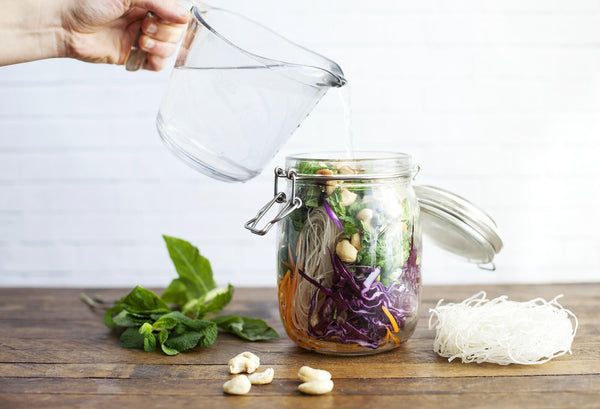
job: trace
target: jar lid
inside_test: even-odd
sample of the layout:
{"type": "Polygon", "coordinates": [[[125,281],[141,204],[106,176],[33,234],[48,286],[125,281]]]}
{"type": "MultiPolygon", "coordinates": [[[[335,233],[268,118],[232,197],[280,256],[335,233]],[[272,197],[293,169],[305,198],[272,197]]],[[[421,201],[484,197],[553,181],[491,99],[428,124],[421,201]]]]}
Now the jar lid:
{"type": "Polygon", "coordinates": [[[421,221],[424,234],[434,241],[436,245],[482,267],[487,264],[491,263],[491,269],[495,269],[492,262],[495,255],[502,249],[503,245],[495,223],[491,217],[482,210],[467,200],[453,193],[437,187],[426,185],[416,185],[414,187],[421,211],[421,221]]]}

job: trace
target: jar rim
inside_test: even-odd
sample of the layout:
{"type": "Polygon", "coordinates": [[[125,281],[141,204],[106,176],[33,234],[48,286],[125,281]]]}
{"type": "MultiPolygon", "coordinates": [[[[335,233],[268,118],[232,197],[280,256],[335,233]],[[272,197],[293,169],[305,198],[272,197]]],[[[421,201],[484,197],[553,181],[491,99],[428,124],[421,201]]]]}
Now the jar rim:
{"type": "Polygon", "coordinates": [[[355,175],[349,179],[361,178],[396,177],[411,176],[413,171],[412,166],[411,156],[405,153],[389,151],[357,151],[353,152],[353,156],[349,157],[348,153],[343,151],[320,151],[316,152],[310,152],[293,154],[286,157],[286,169],[295,169],[299,177],[306,176],[317,177],[325,179],[339,179],[341,175],[334,175],[329,177],[302,173],[297,166],[299,163],[308,161],[341,166],[346,165],[359,167],[362,170],[360,175],[355,175]]]}

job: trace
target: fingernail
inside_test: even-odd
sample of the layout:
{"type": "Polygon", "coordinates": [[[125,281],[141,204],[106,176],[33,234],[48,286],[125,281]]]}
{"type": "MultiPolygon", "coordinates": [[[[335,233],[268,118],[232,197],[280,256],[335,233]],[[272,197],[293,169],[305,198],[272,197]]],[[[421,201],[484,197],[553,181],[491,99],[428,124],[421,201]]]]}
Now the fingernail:
{"type": "Polygon", "coordinates": [[[189,11],[185,8],[181,7],[179,7],[178,13],[181,18],[186,20],[187,21],[189,19],[190,15],[189,11]]]}
{"type": "Polygon", "coordinates": [[[157,31],[157,26],[154,24],[149,24],[146,30],[147,33],[152,34],[156,33],[157,31]]]}
{"type": "Polygon", "coordinates": [[[154,47],[156,43],[155,42],[154,40],[150,39],[148,39],[145,43],[145,49],[150,49],[154,47]]]}

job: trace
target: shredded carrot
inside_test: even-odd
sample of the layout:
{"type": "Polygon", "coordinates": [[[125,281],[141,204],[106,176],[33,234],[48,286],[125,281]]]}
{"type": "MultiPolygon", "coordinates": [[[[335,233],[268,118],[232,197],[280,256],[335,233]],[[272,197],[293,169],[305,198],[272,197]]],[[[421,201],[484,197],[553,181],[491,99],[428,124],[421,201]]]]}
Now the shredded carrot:
{"type": "Polygon", "coordinates": [[[400,345],[401,341],[395,336],[393,335],[389,329],[389,328],[386,327],[387,334],[385,340],[387,340],[390,338],[391,338],[396,346],[400,345]]]}
{"type": "Polygon", "coordinates": [[[382,307],[381,307],[383,311],[388,318],[392,326],[394,334],[395,332],[396,334],[399,330],[399,327],[396,321],[389,311],[386,307],[382,305],[382,307]]]}

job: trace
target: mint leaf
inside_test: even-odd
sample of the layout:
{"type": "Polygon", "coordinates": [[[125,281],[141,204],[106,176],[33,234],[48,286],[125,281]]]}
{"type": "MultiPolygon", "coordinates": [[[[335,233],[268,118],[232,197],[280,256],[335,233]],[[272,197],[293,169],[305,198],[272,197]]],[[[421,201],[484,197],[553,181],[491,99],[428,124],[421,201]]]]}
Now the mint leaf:
{"type": "Polygon", "coordinates": [[[164,343],[162,343],[161,346],[162,351],[167,355],[171,356],[180,354],[178,353],[180,352],[176,349],[170,347],[164,343]]]}
{"type": "Polygon", "coordinates": [[[122,347],[127,348],[144,348],[144,339],[145,339],[144,335],[140,334],[138,328],[133,327],[129,327],[121,334],[120,339],[120,343],[122,347]]]}
{"type": "Polygon", "coordinates": [[[154,313],[167,313],[171,311],[164,301],[159,298],[155,293],[137,285],[130,293],[119,301],[119,305],[125,310],[130,313],[135,314],[148,315],[154,313]]]}
{"type": "Polygon", "coordinates": [[[158,339],[160,344],[162,344],[167,340],[169,335],[169,331],[167,330],[161,330],[160,332],[159,330],[158,339]]]}
{"type": "Polygon", "coordinates": [[[266,340],[279,338],[278,333],[261,319],[255,319],[246,317],[231,315],[221,315],[210,320],[215,322],[220,330],[232,333],[245,340],[251,341],[266,340]]]}
{"type": "Polygon", "coordinates": [[[156,338],[154,334],[150,333],[144,336],[144,350],[147,352],[151,352],[155,351],[157,342],[156,343],[156,338]]]}
{"type": "Polygon", "coordinates": [[[169,316],[169,314],[165,314],[155,321],[153,325],[152,326],[153,330],[158,331],[165,329],[170,329],[174,328],[177,324],[178,323],[177,319],[174,318],[169,316]]]}
{"type": "Polygon", "coordinates": [[[169,347],[177,350],[180,352],[199,346],[204,347],[211,345],[216,341],[217,335],[217,326],[215,323],[208,321],[194,320],[195,321],[196,330],[184,332],[178,335],[172,335],[163,343],[169,347]]]}
{"type": "MultiPolygon", "coordinates": [[[[216,287],[210,262],[200,254],[198,249],[187,241],[180,239],[164,235],[163,237],[166,243],[169,254],[173,262],[179,277],[179,281],[186,286],[186,295],[188,300],[201,297],[216,287]]],[[[176,297],[180,303],[181,291],[182,287],[177,282],[170,290],[167,294],[168,298],[172,294],[176,294],[176,297]]]]}
{"type": "Polygon", "coordinates": [[[139,333],[145,336],[152,334],[153,328],[153,326],[152,325],[148,323],[144,323],[143,325],[139,327],[139,333]]]}
{"type": "Polygon", "coordinates": [[[186,350],[191,349],[197,346],[199,341],[202,339],[203,335],[202,333],[193,331],[189,331],[179,335],[169,337],[165,343],[165,345],[178,351],[178,352],[182,352],[186,350]]]}
{"type": "Polygon", "coordinates": [[[169,331],[167,330],[161,330],[158,335],[158,341],[160,345],[162,350],[166,355],[170,355],[170,356],[179,354],[179,351],[166,345],[165,344],[165,343],[169,336],[169,331]]]}

